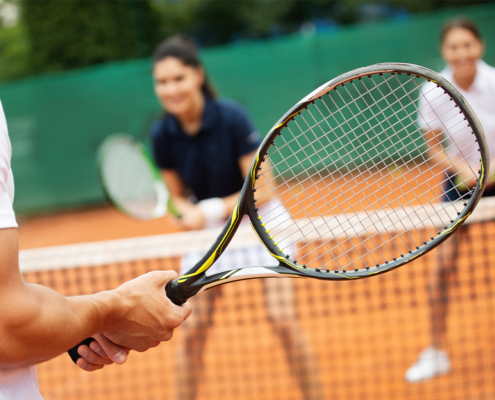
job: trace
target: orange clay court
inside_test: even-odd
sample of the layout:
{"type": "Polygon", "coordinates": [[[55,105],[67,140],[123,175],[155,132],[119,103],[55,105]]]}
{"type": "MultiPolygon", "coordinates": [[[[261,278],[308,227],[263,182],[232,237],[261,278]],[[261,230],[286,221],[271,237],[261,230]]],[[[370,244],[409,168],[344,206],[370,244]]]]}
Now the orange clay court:
{"type": "MultiPolygon", "coordinates": [[[[458,275],[451,279],[447,340],[453,368],[450,373],[427,382],[407,385],[402,376],[420,351],[429,344],[428,298],[426,290],[428,271],[435,262],[435,251],[404,267],[387,274],[364,280],[337,283],[312,280],[296,280],[298,314],[304,331],[316,354],[326,399],[423,399],[467,399],[472,400],[495,399],[495,382],[493,376],[495,353],[494,312],[495,308],[494,283],[495,246],[491,245],[491,239],[495,233],[495,221],[467,224],[467,240],[461,244],[458,263],[458,275]]],[[[204,367],[198,377],[200,384],[198,399],[303,399],[295,380],[290,374],[285,354],[267,320],[261,284],[257,279],[223,286],[223,295],[219,300],[207,341],[204,367]]],[[[130,399],[173,399],[176,391],[174,371],[175,339],[143,354],[133,352],[125,365],[108,367],[93,373],[87,373],[77,368],[65,354],[38,367],[41,393],[46,400],[63,399],[125,400],[130,399]]],[[[180,230],[169,217],[147,222],[132,221],[109,206],[21,220],[19,231],[21,249],[170,233],[180,230]]],[[[27,281],[47,285],[66,295],[76,295],[109,289],[148,271],[156,269],[179,269],[180,256],[160,259],[141,260],[95,266],[28,272],[23,275],[27,281]]],[[[418,174],[415,178],[428,180],[428,174],[418,174]]],[[[406,173],[394,176],[398,179],[409,179],[406,173]]],[[[329,190],[335,190],[336,181],[329,190]]]]}

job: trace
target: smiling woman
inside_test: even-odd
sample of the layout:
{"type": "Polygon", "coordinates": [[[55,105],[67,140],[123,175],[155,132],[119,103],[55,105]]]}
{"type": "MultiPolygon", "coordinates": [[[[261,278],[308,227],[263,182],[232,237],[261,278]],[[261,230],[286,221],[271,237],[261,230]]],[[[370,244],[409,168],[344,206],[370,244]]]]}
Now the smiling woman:
{"type": "MultiPolygon", "coordinates": [[[[152,144],[155,161],[160,168],[174,204],[182,217],[175,222],[186,229],[199,229],[224,225],[235,206],[254,157],[261,143],[261,138],[244,109],[232,101],[217,99],[208,81],[195,45],[188,37],[177,35],[163,41],[154,52],[153,80],[156,95],[164,110],[164,115],[152,126],[152,144]]],[[[291,367],[306,400],[321,399],[322,395],[315,358],[297,319],[294,287],[291,279],[277,280],[264,280],[266,310],[270,321],[286,352],[291,367]]],[[[177,369],[177,398],[191,400],[197,397],[199,375],[202,363],[207,336],[215,308],[215,301],[221,293],[222,288],[214,288],[190,300],[196,305],[194,316],[184,328],[184,334],[178,350],[177,369]]],[[[237,249],[227,249],[208,272],[214,274],[249,265],[277,265],[260,244],[250,247],[247,252],[237,249]]],[[[181,273],[185,274],[204,256],[203,252],[191,251],[182,258],[181,273]]],[[[258,206],[262,209],[265,201],[259,201],[258,206]]],[[[284,207],[280,204],[271,207],[284,207]]]]}
{"type": "Polygon", "coordinates": [[[441,49],[442,55],[446,62],[452,67],[453,73],[454,83],[464,90],[469,90],[475,79],[477,72],[477,64],[483,55],[484,51],[484,42],[478,29],[471,20],[459,18],[450,21],[444,26],[441,36],[441,49]]]}
{"type": "MultiPolygon", "coordinates": [[[[483,196],[495,196],[495,69],[481,60],[485,50],[485,44],[478,28],[471,20],[464,18],[457,18],[446,22],[441,33],[441,55],[448,64],[440,74],[454,85],[469,103],[482,124],[488,144],[491,162],[489,177],[483,196]]],[[[437,249],[437,263],[430,273],[429,281],[430,313],[430,345],[420,354],[418,359],[405,374],[406,381],[417,382],[450,372],[452,366],[446,347],[446,338],[447,328],[446,323],[449,299],[448,294],[448,283],[456,272],[459,243],[466,231],[461,229],[437,249]]],[[[425,134],[426,140],[431,143],[433,137],[444,139],[445,127],[450,126],[462,137],[463,133],[452,114],[445,110],[445,102],[442,96],[435,99],[437,91],[435,84],[430,83],[422,88],[424,100],[419,102],[419,123],[425,134]]],[[[466,180],[466,185],[453,178],[451,173],[447,172],[444,201],[455,201],[468,197],[469,186],[474,186],[477,182],[466,180]]],[[[456,159],[456,155],[445,148],[435,154],[437,158],[451,161],[456,159]]],[[[462,145],[461,151],[468,155],[470,151],[467,145],[462,145]]],[[[462,162],[456,161],[456,167],[463,169],[462,162]]],[[[478,154],[472,156],[477,158],[478,154]]]]}

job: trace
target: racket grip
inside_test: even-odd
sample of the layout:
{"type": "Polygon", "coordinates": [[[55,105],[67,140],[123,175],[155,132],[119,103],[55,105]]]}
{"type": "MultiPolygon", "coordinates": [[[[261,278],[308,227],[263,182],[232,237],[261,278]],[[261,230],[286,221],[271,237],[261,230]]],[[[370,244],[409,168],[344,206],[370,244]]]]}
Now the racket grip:
{"type": "Polygon", "coordinates": [[[77,363],[77,360],[82,357],[78,354],[77,349],[82,345],[87,345],[89,348],[90,343],[96,339],[92,338],[87,338],[69,350],[68,353],[74,363],[77,363]]]}
{"type": "Polygon", "coordinates": [[[179,306],[183,304],[187,301],[187,297],[183,295],[183,294],[177,282],[177,280],[173,280],[169,282],[168,282],[166,286],[165,287],[166,294],[167,296],[174,304],[179,306]]]}

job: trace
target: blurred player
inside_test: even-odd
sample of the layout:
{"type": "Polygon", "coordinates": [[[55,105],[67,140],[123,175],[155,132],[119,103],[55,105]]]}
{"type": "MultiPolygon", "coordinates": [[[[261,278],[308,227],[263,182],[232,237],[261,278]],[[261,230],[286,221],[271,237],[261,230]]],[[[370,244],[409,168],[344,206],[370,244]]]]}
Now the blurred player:
{"type": "Polygon", "coordinates": [[[165,284],[178,276],[174,271],[155,271],[128,282],[113,290],[87,296],[65,297],[44,286],[25,283],[20,274],[18,262],[18,249],[17,224],[12,205],[14,194],[14,182],[10,165],[11,149],[3,109],[0,102],[0,396],[0,400],[42,400],[38,387],[37,373],[34,365],[58,356],[91,335],[97,340],[89,346],[81,346],[79,352],[83,356],[77,363],[80,368],[92,371],[114,362],[125,363],[129,349],[143,351],[171,338],[174,329],[182,323],[191,312],[190,304],[177,307],[164,295],[165,284]]]}
{"type": "MultiPolygon", "coordinates": [[[[491,166],[490,177],[495,167],[495,69],[481,60],[484,53],[484,42],[477,27],[469,19],[457,18],[445,23],[441,35],[441,53],[448,65],[440,74],[447,79],[461,92],[476,113],[484,129],[490,150],[491,166]]],[[[437,263],[430,275],[429,287],[431,335],[431,343],[419,356],[417,361],[406,371],[405,379],[410,382],[417,382],[450,372],[451,364],[446,348],[446,319],[448,308],[448,283],[455,271],[458,252],[459,235],[466,234],[462,229],[437,249],[437,263]]],[[[440,137],[444,127],[454,123],[455,119],[442,112],[442,98],[436,98],[435,85],[431,83],[424,86],[422,90],[431,106],[420,100],[422,118],[420,123],[428,141],[435,140],[434,136],[440,137]]],[[[447,197],[453,201],[461,198],[468,191],[465,186],[448,178],[446,184],[447,197]]],[[[487,185],[483,196],[495,196],[495,186],[492,179],[487,185]]],[[[434,157],[454,157],[449,150],[443,151],[434,157]]],[[[466,184],[474,186],[475,182],[468,182],[466,184]]],[[[465,148],[462,150],[468,153],[469,149],[465,148]]],[[[476,158],[480,157],[476,154],[472,154],[476,158]]],[[[463,169],[460,163],[458,169],[463,169]]]]}
{"type": "MultiPolygon", "coordinates": [[[[184,228],[193,229],[223,225],[233,209],[255,153],[260,144],[260,135],[255,130],[246,112],[235,103],[216,99],[207,79],[195,46],[190,39],[178,35],[166,40],[159,45],[154,54],[153,76],[156,94],[166,113],[152,128],[152,140],[154,156],[182,218],[178,221],[184,228]],[[194,201],[190,200],[191,195],[195,197],[194,201]]],[[[265,300],[270,321],[284,348],[293,374],[297,379],[305,399],[322,399],[322,394],[315,360],[310,347],[305,339],[296,317],[294,287],[291,279],[264,279],[263,284],[266,289],[265,300]]],[[[178,399],[191,400],[196,397],[199,373],[202,367],[203,350],[215,305],[215,298],[221,294],[221,288],[215,288],[191,299],[195,312],[184,327],[184,337],[179,349],[177,379],[178,399]]],[[[212,273],[249,265],[273,265],[273,260],[260,245],[247,252],[227,249],[217,262],[212,273]]],[[[182,260],[181,273],[185,273],[202,257],[202,253],[189,253],[182,260]]]]}

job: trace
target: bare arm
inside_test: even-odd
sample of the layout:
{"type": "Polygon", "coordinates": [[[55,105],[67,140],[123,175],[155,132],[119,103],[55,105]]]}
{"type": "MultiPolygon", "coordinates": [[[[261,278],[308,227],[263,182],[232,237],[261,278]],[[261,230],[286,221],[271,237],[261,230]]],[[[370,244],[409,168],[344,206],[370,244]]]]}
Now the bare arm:
{"type": "Polygon", "coordinates": [[[177,276],[174,272],[152,272],[127,283],[116,289],[87,296],[65,297],[47,287],[26,283],[22,280],[18,264],[18,248],[17,229],[0,229],[0,330],[0,368],[13,368],[33,365],[55,357],[90,336],[101,333],[118,345],[141,351],[157,345],[161,341],[171,339],[173,330],[190,314],[190,305],[178,307],[172,304],[166,296],[163,288],[166,283],[177,276]]]}
{"type": "Polygon", "coordinates": [[[435,164],[439,164],[445,171],[449,170],[460,175],[467,187],[474,187],[476,184],[476,179],[475,174],[472,173],[472,168],[469,163],[464,160],[449,155],[444,148],[445,138],[444,134],[438,130],[425,131],[425,137],[427,144],[427,151],[429,162],[435,164]]]}

